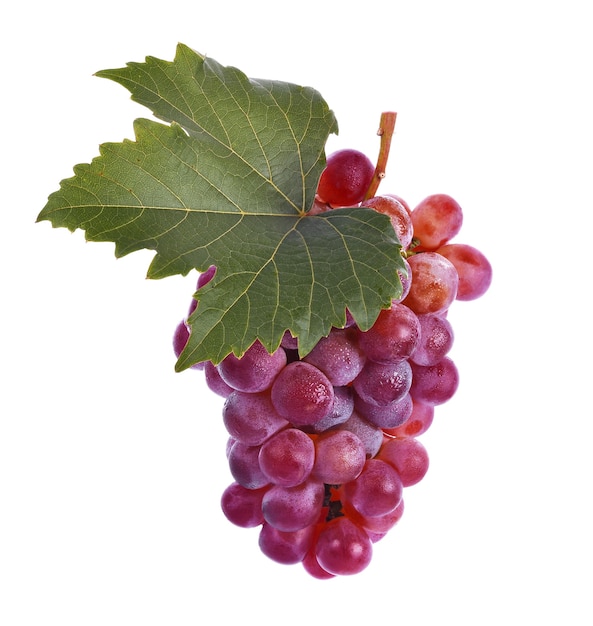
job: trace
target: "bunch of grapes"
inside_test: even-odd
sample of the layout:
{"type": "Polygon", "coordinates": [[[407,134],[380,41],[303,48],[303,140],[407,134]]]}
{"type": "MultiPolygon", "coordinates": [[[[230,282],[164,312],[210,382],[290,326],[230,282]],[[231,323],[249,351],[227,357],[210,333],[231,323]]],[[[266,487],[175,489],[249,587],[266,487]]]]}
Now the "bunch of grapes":
{"type": "MultiPolygon", "coordinates": [[[[271,354],[257,341],[239,358],[231,354],[216,366],[209,361],[193,367],[203,370],[207,386],[225,399],[222,415],[229,437],[226,455],[233,480],[220,499],[223,512],[230,522],[244,528],[260,527],[259,546],[264,554],[283,565],[300,563],[310,575],[322,579],[358,573],[370,564],[374,544],[396,525],[404,511],[403,491],[425,477],[429,463],[427,451],[417,437],[430,427],[436,406],[448,401],[458,390],[459,372],[448,354],[453,344],[453,331],[446,315],[453,301],[478,299],[489,287],[493,268],[481,251],[462,243],[450,243],[463,225],[460,205],[447,194],[429,195],[412,210],[402,198],[391,194],[366,197],[375,169],[368,158],[356,150],[342,150],[330,156],[319,183],[313,214],[348,206],[366,206],[389,216],[401,245],[407,274],[401,274],[403,291],[364,333],[346,311],[346,326],[332,329],[304,358],[299,357],[297,339],[286,333],[278,350],[271,354]]],[[[174,348],[178,356],[189,338],[189,326],[182,320],[175,333],[174,348]]],[[[214,266],[199,276],[198,289],[212,278],[216,270],[214,266]]]]}

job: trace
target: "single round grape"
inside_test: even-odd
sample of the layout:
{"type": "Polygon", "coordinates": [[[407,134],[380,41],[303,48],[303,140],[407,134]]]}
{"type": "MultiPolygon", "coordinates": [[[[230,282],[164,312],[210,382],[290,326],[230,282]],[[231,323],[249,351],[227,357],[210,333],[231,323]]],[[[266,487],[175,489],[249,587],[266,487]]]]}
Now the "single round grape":
{"type": "Polygon", "coordinates": [[[414,231],[410,214],[399,200],[393,196],[389,195],[381,195],[363,201],[362,206],[376,210],[376,211],[386,215],[390,218],[391,222],[403,250],[407,250],[411,243],[414,235],[414,231]]]}
{"type": "Polygon", "coordinates": [[[413,226],[414,236],[420,243],[416,251],[436,250],[454,237],[460,231],[463,221],[462,207],[450,196],[445,194],[434,194],[425,198],[412,210],[411,217],[413,226]]]}
{"type": "Polygon", "coordinates": [[[388,309],[382,309],[372,327],[367,332],[359,332],[358,343],[367,358],[375,362],[384,364],[393,363],[409,358],[414,351],[420,339],[420,325],[417,315],[406,305],[396,302],[388,309]]]}
{"type": "Polygon", "coordinates": [[[333,386],[326,376],[316,367],[303,361],[295,361],[286,365],[275,379],[271,389],[271,401],[279,414],[296,426],[310,426],[322,419],[332,411],[334,400],[334,390],[333,386]]]}
{"type": "Polygon", "coordinates": [[[228,385],[239,391],[254,393],[263,391],[271,387],[274,380],[287,363],[285,351],[281,348],[270,354],[260,341],[256,340],[240,358],[231,353],[219,363],[218,368],[221,377],[228,385]]]}
{"type": "Polygon", "coordinates": [[[318,535],[315,547],[315,555],[320,566],[326,571],[335,575],[351,575],[361,572],[370,564],[372,557],[372,544],[366,532],[345,516],[341,516],[330,520],[318,535]]]}
{"type": "Polygon", "coordinates": [[[321,580],[325,580],[335,578],[335,575],[331,574],[322,568],[317,560],[314,549],[311,549],[305,556],[302,561],[302,564],[306,572],[313,577],[321,580]]]}
{"type": "Polygon", "coordinates": [[[277,412],[273,404],[269,393],[265,392],[257,393],[247,393],[234,390],[226,399],[222,410],[223,422],[229,434],[237,440],[252,446],[261,444],[278,431],[288,426],[288,422],[277,412]]]}
{"type": "Polygon", "coordinates": [[[322,173],[318,184],[317,195],[318,201],[328,204],[335,208],[358,205],[364,198],[372,180],[375,168],[369,158],[361,152],[353,149],[345,149],[334,152],[327,158],[326,166],[322,173]]]}
{"type": "Polygon", "coordinates": [[[353,411],[350,417],[342,424],[338,426],[338,430],[346,430],[356,435],[361,441],[364,447],[365,453],[367,458],[371,458],[375,456],[379,450],[383,442],[384,434],[381,428],[370,422],[356,411],[353,411]]]}
{"type": "Polygon", "coordinates": [[[398,472],[390,464],[378,458],[368,460],[359,476],[353,481],[346,484],[344,488],[345,497],[361,515],[371,517],[383,516],[392,511],[398,506],[403,494],[403,484],[398,472]]]}
{"type": "Polygon", "coordinates": [[[383,406],[378,406],[365,401],[357,395],[355,397],[355,410],[369,422],[380,429],[390,429],[395,428],[405,423],[411,415],[413,407],[413,401],[409,392],[400,399],[383,406]]]}
{"type": "Polygon", "coordinates": [[[344,505],[345,513],[350,519],[365,530],[373,542],[381,538],[392,528],[399,522],[403,515],[404,511],[404,499],[401,498],[399,504],[391,511],[383,515],[374,517],[368,516],[364,516],[357,512],[347,500],[344,505]]]}
{"type": "Polygon", "coordinates": [[[453,361],[449,357],[445,357],[437,363],[429,366],[418,365],[412,362],[413,379],[410,391],[413,400],[434,405],[439,405],[444,403],[451,399],[457,390],[459,382],[459,376],[458,371],[453,361]]]}
{"type": "Polygon", "coordinates": [[[315,440],[316,456],[312,475],[325,484],[335,485],[344,483],[355,479],[361,472],[366,460],[366,451],[363,443],[359,437],[350,431],[346,430],[335,430],[320,434],[315,440]]]}
{"type": "Polygon", "coordinates": [[[445,317],[431,314],[418,315],[420,327],[420,340],[410,358],[415,363],[421,365],[433,365],[442,359],[450,350],[453,344],[454,339],[454,335],[451,323],[445,317]]]}
{"type": "Polygon", "coordinates": [[[391,193],[387,193],[389,194],[384,194],[386,195],[397,200],[404,208],[408,214],[409,215],[411,216],[412,211],[408,202],[404,200],[401,196],[391,193]]]}
{"type": "Polygon", "coordinates": [[[398,427],[383,429],[386,434],[396,437],[416,437],[426,432],[433,422],[434,414],[434,405],[412,400],[412,406],[411,413],[407,420],[398,427]]]}
{"type": "Polygon", "coordinates": [[[259,467],[259,446],[249,446],[238,441],[236,441],[229,450],[228,455],[228,461],[229,469],[235,481],[247,489],[257,489],[265,487],[269,485],[269,481],[259,467]]]}
{"type": "Polygon", "coordinates": [[[412,382],[412,371],[408,360],[402,360],[395,363],[383,364],[369,360],[353,383],[354,390],[364,402],[378,406],[385,406],[400,400],[409,392],[412,382]]]}
{"type": "Polygon", "coordinates": [[[429,458],[426,449],[421,442],[414,438],[410,437],[406,438],[394,438],[387,441],[382,447],[376,458],[390,464],[397,472],[404,487],[408,487],[418,483],[426,475],[429,465],[429,458]]]}
{"type": "Polygon", "coordinates": [[[261,447],[259,454],[259,464],[262,471],[272,483],[286,487],[295,486],[305,481],[310,475],[315,459],[315,447],[311,438],[301,430],[293,428],[287,428],[271,436],[261,447]]]}
{"type": "Polygon", "coordinates": [[[298,339],[295,337],[287,330],[284,334],[281,341],[281,346],[286,350],[298,350],[298,339]]]}
{"type": "Polygon", "coordinates": [[[321,419],[313,424],[311,428],[313,432],[320,433],[335,427],[345,422],[352,414],[354,406],[354,395],[351,387],[346,386],[334,387],[334,402],[331,412],[321,419]]]}
{"type": "Polygon", "coordinates": [[[221,397],[226,398],[235,390],[226,383],[221,377],[217,367],[210,361],[206,361],[204,364],[204,371],[205,381],[209,389],[221,397]]]}
{"type": "Polygon", "coordinates": [[[446,258],[454,265],[459,277],[459,282],[456,299],[464,301],[474,300],[482,296],[489,289],[492,279],[492,266],[484,254],[475,248],[466,244],[456,243],[451,243],[439,248],[437,252],[446,258]]]}
{"type": "Polygon", "coordinates": [[[286,487],[274,485],[265,492],[262,501],[262,510],[265,521],[279,530],[286,532],[292,532],[303,529],[317,521],[324,501],[325,490],[322,482],[315,480],[308,480],[296,486],[286,487]]]}
{"type": "Polygon", "coordinates": [[[247,528],[252,528],[261,525],[264,521],[263,514],[261,509],[263,496],[268,487],[257,489],[247,489],[235,481],[224,490],[221,499],[221,508],[226,518],[232,523],[240,527],[247,528]]]}
{"type": "Polygon", "coordinates": [[[437,314],[445,312],[456,298],[459,278],[453,264],[443,256],[434,252],[423,252],[412,256],[407,259],[412,272],[412,279],[409,292],[403,303],[417,314],[437,314]]]}
{"type": "Polygon", "coordinates": [[[284,532],[279,530],[268,523],[264,523],[259,534],[259,546],[261,551],[269,558],[279,563],[288,565],[302,562],[306,555],[312,548],[315,536],[315,527],[311,526],[294,532],[284,532]]]}
{"type": "Polygon", "coordinates": [[[325,374],[333,386],[345,386],[352,382],[360,372],[366,360],[365,354],[358,344],[358,332],[353,329],[341,329],[333,328],[327,337],[321,338],[312,350],[304,357],[304,361],[315,366],[325,374]]]}

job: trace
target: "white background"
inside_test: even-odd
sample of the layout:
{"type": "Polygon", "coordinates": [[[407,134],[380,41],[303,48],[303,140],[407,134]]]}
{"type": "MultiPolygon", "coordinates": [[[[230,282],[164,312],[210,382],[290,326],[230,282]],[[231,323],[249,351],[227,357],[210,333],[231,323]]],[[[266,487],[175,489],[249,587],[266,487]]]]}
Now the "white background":
{"type": "Polygon", "coordinates": [[[590,246],[592,118],[591,67],[593,48],[585,2],[425,2],[293,2],[119,2],[83,3],[58,0],[42,4],[21,3],[3,18],[2,57],[2,377],[0,441],[0,624],[17,625],[151,626],[256,621],[262,625],[384,622],[403,625],[547,624],[591,625],[591,421],[590,246]],[[155,56],[171,61],[178,41],[255,77],[274,78],[317,87],[335,112],[341,128],[327,148],[354,147],[376,158],[378,120],[383,109],[399,112],[387,177],[380,190],[400,194],[413,205],[430,193],[448,192],[462,204],[466,220],[458,239],[482,249],[495,267],[492,289],[479,301],[455,303],[450,315],[457,335],[452,355],[462,374],[458,394],[437,410],[433,427],[422,439],[432,459],[423,483],[407,489],[405,518],[376,548],[371,566],[358,576],[324,581],[310,579],[300,566],[278,566],[258,552],[256,532],[233,527],[220,513],[218,498],[230,480],[224,453],[226,438],[220,415],[222,401],[206,389],[198,372],[174,373],[171,334],[188,307],[196,276],[150,281],[143,278],[153,253],[139,252],[116,261],[112,244],[85,243],[83,234],[34,223],[47,198],[78,163],[92,160],[100,143],[132,137],[132,119],[148,115],[120,85],[91,76],[96,71],[155,56]]]}

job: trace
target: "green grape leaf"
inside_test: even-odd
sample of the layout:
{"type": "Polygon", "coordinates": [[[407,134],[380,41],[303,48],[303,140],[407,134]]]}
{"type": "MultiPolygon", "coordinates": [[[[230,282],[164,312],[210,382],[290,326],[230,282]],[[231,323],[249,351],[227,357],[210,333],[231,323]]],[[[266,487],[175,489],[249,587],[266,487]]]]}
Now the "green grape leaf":
{"type": "Polygon", "coordinates": [[[325,145],[329,134],[337,132],[337,120],[318,91],[284,82],[251,79],[234,67],[226,67],[180,44],[173,62],[147,57],[146,63],[129,63],[125,68],[101,71],[96,75],[117,81],[130,91],[133,99],[149,108],[159,121],[138,118],[134,123],[135,140],[103,144],[92,163],[75,165],[73,177],[62,181],[37,218],[50,221],[54,227],[84,230],[88,241],[114,241],[117,258],[142,248],[156,251],[147,273],[151,279],[217,266],[215,278],[196,293],[199,305],[190,318],[191,337],[176,366],[179,371],[205,359],[218,363],[231,352],[239,356],[258,338],[270,352],[277,348],[286,330],[299,338],[299,350],[303,356],[334,326],[344,326],[347,308],[363,330],[370,327],[380,311],[402,292],[398,272],[405,271],[399,244],[389,218],[367,208],[342,209],[310,216],[318,180],[325,164],[325,145]]]}

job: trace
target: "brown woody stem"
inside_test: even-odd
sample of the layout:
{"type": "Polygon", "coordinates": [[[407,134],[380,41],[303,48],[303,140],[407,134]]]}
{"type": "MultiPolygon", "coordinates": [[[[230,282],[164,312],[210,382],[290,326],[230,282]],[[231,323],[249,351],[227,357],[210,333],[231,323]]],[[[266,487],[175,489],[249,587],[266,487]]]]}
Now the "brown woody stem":
{"type": "Polygon", "coordinates": [[[365,200],[374,197],[382,180],[386,174],[386,168],[393,134],[396,120],[397,112],[383,112],[381,116],[379,129],[377,133],[380,137],[380,149],[374,174],[370,185],[365,196],[365,200]]]}

